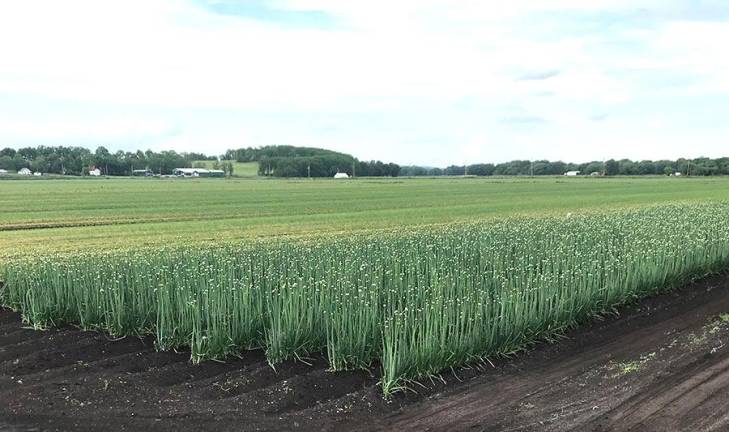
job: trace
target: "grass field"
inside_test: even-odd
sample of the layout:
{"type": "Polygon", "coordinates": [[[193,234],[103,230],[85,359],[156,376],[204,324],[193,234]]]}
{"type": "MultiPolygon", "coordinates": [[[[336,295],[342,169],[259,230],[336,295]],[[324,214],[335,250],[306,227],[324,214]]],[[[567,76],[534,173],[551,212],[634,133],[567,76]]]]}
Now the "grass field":
{"type": "Polygon", "coordinates": [[[358,179],[353,181],[311,180],[133,179],[22,180],[0,181],[0,258],[48,251],[52,252],[102,248],[107,250],[130,247],[161,246],[180,240],[213,242],[284,235],[306,236],[428,224],[496,218],[517,214],[538,215],[657,204],[680,201],[729,200],[729,178],[702,178],[682,179],[658,177],[653,178],[577,179],[550,178],[528,179],[358,179]]]}
{"type": "MultiPolygon", "coordinates": [[[[254,177],[258,176],[258,162],[233,162],[234,166],[234,177],[254,177]]],[[[204,160],[206,161],[195,161],[194,164],[205,164],[205,167],[212,170],[214,161],[204,160]]]]}
{"type": "Polygon", "coordinates": [[[155,334],[159,349],[190,348],[193,360],[219,359],[248,349],[263,348],[271,365],[325,351],[333,371],[381,365],[382,387],[386,394],[400,389],[411,380],[432,376],[445,369],[516,351],[538,338],[554,336],[570,326],[693,277],[729,265],[729,180],[721,178],[670,179],[658,178],[579,179],[367,179],[347,180],[101,179],[54,181],[1,181],[3,210],[0,214],[0,278],[4,279],[0,302],[23,312],[24,320],[39,328],[70,323],[119,335],[155,334]]]}

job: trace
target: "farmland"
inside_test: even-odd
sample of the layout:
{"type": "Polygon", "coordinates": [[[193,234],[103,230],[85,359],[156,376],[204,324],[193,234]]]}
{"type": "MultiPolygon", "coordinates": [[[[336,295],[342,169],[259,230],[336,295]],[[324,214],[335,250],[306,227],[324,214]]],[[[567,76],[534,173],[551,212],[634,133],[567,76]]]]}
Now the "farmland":
{"type": "MultiPolygon", "coordinates": [[[[258,162],[242,162],[232,161],[234,170],[233,172],[235,177],[254,177],[258,176],[258,162]]],[[[210,169],[214,169],[214,161],[206,160],[201,161],[196,161],[192,164],[195,166],[200,165],[204,165],[205,168],[210,169]]]]}
{"type": "Polygon", "coordinates": [[[653,178],[389,179],[323,180],[137,179],[13,180],[0,182],[3,210],[0,214],[1,303],[21,312],[26,323],[40,330],[70,324],[113,336],[152,336],[156,348],[165,351],[187,350],[193,363],[228,359],[251,351],[261,353],[274,372],[293,362],[323,361],[331,371],[366,370],[378,377],[378,394],[389,396],[459,366],[491,364],[491,359],[513,354],[539,339],[557,337],[577,325],[635,300],[655,295],[700,276],[727,268],[729,261],[729,181],[722,178],[653,178]]]}
{"type": "Polygon", "coordinates": [[[26,254],[83,250],[158,247],[181,241],[217,243],[257,238],[313,236],[500,218],[516,215],[541,215],[575,213],[685,201],[729,200],[729,181],[723,178],[655,178],[578,179],[547,178],[539,179],[402,179],[382,180],[358,179],[354,181],[310,180],[131,179],[39,180],[0,181],[0,257],[8,258],[26,254]]]}

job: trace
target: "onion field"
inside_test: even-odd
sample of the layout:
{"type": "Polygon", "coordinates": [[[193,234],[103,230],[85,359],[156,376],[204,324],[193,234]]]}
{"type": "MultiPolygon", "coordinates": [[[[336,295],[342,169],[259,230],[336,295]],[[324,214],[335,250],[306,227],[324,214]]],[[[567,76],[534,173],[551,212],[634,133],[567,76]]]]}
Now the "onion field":
{"type": "Polygon", "coordinates": [[[158,248],[184,241],[218,245],[223,242],[278,238],[304,238],[395,229],[404,227],[498,220],[516,215],[537,216],[592,212],[621,208],[635,208],[674,202],[729,201],[729,180],[720,177],[690,178],[647,177],[639,178],[538,178],[448,178],[382,179],[360,178],[343,182],[330,180],[175,179],[131,178],[0,180],[0,261],[23,255],[74,253],[78,251],[158,248]]]}
{"type": "MultiPolygon", "coordinates": [[[[431,195],[435,219],[427,209],[385,224],[374,210],[369,219],[366,211],[343,221],[340,230],[293,237],[255,236],[202,244],[190,237],[161,242],[158,247],[130,248],[128,244],[76,249],[44,247],[6,255],[0,268],[0,302],[22,312],[25,321],[39,328],[71,323],[117,336],[155,334],[159,350],[189,347],[194,362],[225,357],[263,348],[271,366],[325,352],[332,370],[378,368],[385,395],[403,388],[411,381],[431,377],[451,367],[486,361],[490,357],[511,353],[637,298],[645,297],[729,265],[729,204],[724,200],[726,181],[714,181],[702,191],[701,181],[638,180],[632,195],[628,180],[565,184],[551,179],[529,183],[505,182],[512,195],[497,197],[499,183],[445,183],[464,200],[463,189],[495,206],[509,202],[521,211],[488,213],[489,206],[473,198],[470,217],[460,217],[463,207],[438,206],[431,195]],[[553,192],[573,187],[570,203],[555,193],[539,213],[530,200],[513,193],[513,187],[553,192]],[[624,187],[623,195],[606,193],[596,202],[593,188],[624,187]],[[637,201],[635,193],[647,185],[660,190],[637,201]],[[674,199],[661,203],[662,187],[673,188],[674,199]],[[580,187],[589,190],[580,198],[580,187]]],[[[403,193],[401,208],[409,208],[419,197],[403,193]]],[[[9,226],[19,223],[7,212],[1,219],[9,226]]],[[[363,185],[341,185],[355,195],[363,185]]],[[[424,179],[403,187],[429,187],[424,179]]],[[[550,198],[527,192],[538,203],[550,198]]],[[[397,191],[401,184],[377,184],[397,191]]],[[[456,203],[452,196],[442,195],[441,201],[456,203]]],[[[330,182],[323,187],[339,188],[330,182]]]]}

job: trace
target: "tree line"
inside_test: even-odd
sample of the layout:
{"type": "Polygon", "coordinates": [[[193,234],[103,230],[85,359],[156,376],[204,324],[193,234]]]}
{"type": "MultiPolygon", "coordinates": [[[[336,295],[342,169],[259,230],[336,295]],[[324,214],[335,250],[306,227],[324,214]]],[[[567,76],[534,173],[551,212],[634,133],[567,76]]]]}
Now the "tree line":
{"type": "Polygon", "coordinates": [[[294,157],[264,157],[259,160],[259,175],[279,177],[331,177],[338,173],[345,173],[351,176],[398,177],[400,170],[400,166],[393,163],[384,163],[380,161],[360,161],[350,156],[326,155],[322,156],[294,157]]]}
{"type": "Polygon", "coordinates": [[[313,157],[320,157],[325,156],[350,158],[355,159],[351,155],[331,150],[309,147],[302,147],[286,145],[269,145],[269,146],[234,149],[227,150],[220,158],[224,160],[231,160],[239,162],[251,162],[260,161],[266,158],[290,158],[313,157]]]}
{"type": "Polygon", "coordinates": [[[399,175],[400,166],[393,163],[385,163],[381,161],[361,161],[348,154],[320,148],[288,146],[284,145],[274,145],[257,148],[245,148],[228,150],[221,158],[241,162],[251,162],[255,161],[259,163],[259,175],[263,176],[284,177],[331,177],[338,173],[346,173],[351,176],[369,176],[382,177],[386,176],[395,177],[399,175]]]}
{"type": "Polygon", "coordinates": [[[113,153],[101,145],[94,151],[81,147],[52,147],[40,146],[21,148],[17,150],[10,148],[0,149],[0,169],[17,171],[25,167],[35,172],[72,175],[87,175],[90,169],[98,168],[103,175],[118,176],[126,176],[131,175],[133,170],[141,170],[148,169],[158,174],[171,174],[175,168],[191,167],[193,160],[208,159],[210,157],[197,153],[178,153],[174,151],[167,151],[155,152],[150,150],[131,152],[118,151],[113,153]]]}
{"type": "Polygon", "coordinates": [[[485,163],[467,165],[452,165],[444,168],[415,166],[405,166],[377,161],[360,161],[351,155],[330,150],[308,147],[282,146],[267,146],[256,148],[231,149],[219,157],[198,153],[178,153],[174,151],[121,151],[112,152],[102,146],[93,151],[83,147],[41,146],[17,149],[9,148],[0,149],[0,169],[15,171],[25,168],[38,172],[58,174],[81,175],[87,174],[90,169],[97,168],[105,175],[128,176],[135,170],[147,169],[159,174],[171,174],[175,168],[192,167],[194,161],[213,161],[229,175],[233,175],[233,164],[229,161],[248,162],[255,161],[259,163],[259,175],[279,177],[330,177],[339,172],[360,176],[456,176],[471,175],[480,176],[561,175],[568,171],[579,171],[583,174],[620,175],[668,175],[676,173],[695,176],[729,175],[729,157],[667,160],[648,160],[634,161],[627,159],[576,163],[542,160],[533,161],[519,160],[495,164],[485,163]]]}
{"type": "Polygon", "coordinates": [[[600,161],[594,161],[582,163],[567,163],[559,161],[553,162],[545,160],[532,161],[524,160],[518,160],[495,164],[490,163],[466,165],[452,165],[445,168],[414,166],[402,166],[400,172],[400,176],[461,176],[465,175],[486,176],[496,176],[561,175],[568,171],[578,171],[582,174],[588,175],[594,173],[610,176],[621,175],[635,176],[642,175],[669,175],[676,174],[698,176],[729,175],[729,157],[715,159],[707,158],[664,160],[650,161],[652,160],[633,161],[628,159],[600,161]]]}

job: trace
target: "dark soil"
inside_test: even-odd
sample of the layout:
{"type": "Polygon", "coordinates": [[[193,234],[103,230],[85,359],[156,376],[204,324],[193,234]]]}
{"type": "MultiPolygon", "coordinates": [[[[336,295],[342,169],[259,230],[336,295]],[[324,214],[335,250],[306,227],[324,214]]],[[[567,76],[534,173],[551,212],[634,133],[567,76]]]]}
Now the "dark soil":
{"type": "Polygon", "coordinates": [[[260,430],[469,430],[600,431],[729,430],[729,346],[729,303],[729,275],[715,276],[621,310],[619,315],[576,330],[556,344],[540,344],[529,352],[510,359],[501,359],[483,370],[465,369],[443,375],[447,383],[436,382],[384,402],[377,387],[377,376],[366,372],[330,373],[323,358],[311,359],[311,365],[292,362],[271,369],[261,351],[246,352],[240,359],[191,365],[188,353],[156,352],[151,339],[128,338],[114,342],[101,334],[70,329],[39,331],[24,329],[17,314],[0,309],[0,431],[54,430],[239,431],[260,430]]]}

